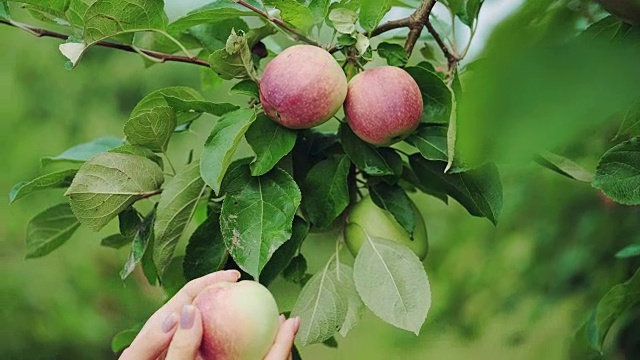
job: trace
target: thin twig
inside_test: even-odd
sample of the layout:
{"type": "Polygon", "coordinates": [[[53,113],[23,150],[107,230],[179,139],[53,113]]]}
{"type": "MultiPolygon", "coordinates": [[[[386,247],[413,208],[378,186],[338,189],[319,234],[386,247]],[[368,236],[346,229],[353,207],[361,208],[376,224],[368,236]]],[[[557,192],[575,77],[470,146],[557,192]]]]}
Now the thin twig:
{"type": "Polygon", "coordinates": [[[447,59],[449,71],[451,71],[457,64],[459,58],[452,53],[448,48],[440,36],[431,23],[427,21],[426,26],[429,32],[433,37],[443,53],[446,59],[447,59]]]}
{"type": "MultiPolygon", "coordinates": [[[[195,64],[201,66],[209,67],[210,66],[208,62],[199,58],[168,54],[150,50],[140,49],[136,49],[130,45],[115,43],[104,41],[100,41],[93,44],[95,45],[119,50],[132,53],[140,52],[152,58],[158,59],[162,62],[177,62],[195,64]]],[[[55,38],[63,40],[67,40],[70,35],[31,26],[26,24],[4,19],[0,19],[0,24],[6,25],[22,29],[35,36],[40,37],[46,37],[55,38]]]]}
{"type": "Polygon", "coordinates": [[[298,30],[288,25],[283,21],[279,19],[272,17],[266,12],[257,8],[243,0],[237,0],[237,4],[241,5],[254,12],[280,28],[285,30],[291,34],[295,38],[308,44],[316,46],[320,46],[320,44],[313,40],[307,37],[298,30]]]}

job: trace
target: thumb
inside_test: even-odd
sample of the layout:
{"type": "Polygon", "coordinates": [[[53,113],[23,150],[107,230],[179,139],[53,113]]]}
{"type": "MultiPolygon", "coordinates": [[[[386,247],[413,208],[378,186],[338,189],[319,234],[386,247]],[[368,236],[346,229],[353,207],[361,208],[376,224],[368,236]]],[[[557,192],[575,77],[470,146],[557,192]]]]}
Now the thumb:
{"type": "Polygon", "coordinates": [[[185,305],[182,310],[179,326],[174,335],[167,353],[166,360],[192,360],[196,359],[201,342],[203,333],[201,315],[198,309],[192,305],[185,305]]]}

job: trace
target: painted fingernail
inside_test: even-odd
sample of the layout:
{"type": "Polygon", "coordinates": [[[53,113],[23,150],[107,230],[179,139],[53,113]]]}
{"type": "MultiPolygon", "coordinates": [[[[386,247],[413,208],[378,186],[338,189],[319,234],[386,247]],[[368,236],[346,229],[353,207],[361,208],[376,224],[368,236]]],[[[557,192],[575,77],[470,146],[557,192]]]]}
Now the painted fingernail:
{"type": "Polygon", "coordinates": [[[178,321],[178,316],[174,313],[170,313],[164,320],[161,325],[163,332],[167,333],[171,331],[176,325],[178,321]]]}
{"type": "Polygon", "coordinates": [[[190,329],[193,327],[195,320],[195,307],[192,305],[185,305],[183,308],[182,313],[180,319],[180,328],[183,329],[190,329]]]}

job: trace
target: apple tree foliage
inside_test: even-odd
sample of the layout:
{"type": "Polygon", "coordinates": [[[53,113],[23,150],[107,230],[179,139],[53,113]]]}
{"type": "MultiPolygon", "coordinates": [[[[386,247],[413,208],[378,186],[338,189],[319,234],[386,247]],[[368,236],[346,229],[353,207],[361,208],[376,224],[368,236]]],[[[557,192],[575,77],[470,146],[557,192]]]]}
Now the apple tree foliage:
{"type": "MultiPolygon", "coordinates": [[[[102,137],[42,159],[43,175],[15,185],[10,192],[10,203],[37,191],[58,188],[67,189],[59,203],[37,214],[27,225],[26,258],[42,257],[64,244],[81,225],[97,231],[117,220],[120,231],[103,239],[102,245],[131,252],[119,275],[125,279],[139,266],[150,284],[163,286],[169,296],[188,280],[222,269],[234,268],[267,285],[279,276],[302,287],[292,313],[303,318],[296,345],[335,344],[334,335],[346,335],[367,308],[389,324],[418,334],[431,304],[429,282],[423,265],[409,249],[396,242],[371,236],[352,262],[339,258],[343,240],[336,230],[336,251],[319,271],[309,274],[302,245],[310,233],[342,227],[350,206],[370,192],[409,231],[412,210],[406,196],[420,191],[444,202],[457,201],[472,215],[498,224],[503,202],[499,166],[533,161],[571,179],[592,184],[612,200],[625,205],[640,205],[640,93],[640,29],[608,14],[593,1],[546,0],[528,1],[511,17],[499,24],[476,61],[464,62],[478,26],[483,0],[281,0],[245,1],[219,0],[174,19],[168,19],[162,0],[26,0],[0,2],[0,22],[39,35],[63,39],[60,49],[70,69],[82,65],[82,56],[97,45],[138,53],[147,66],[166,61],[179,61],[203,68],[203,87],[229,86],[231,93],[246,99],[232,104],[204,98],[198,90],[179,86],[160,89],[142,97],[123,124],[122,137],[102,137]],[[283,49],[295,43],[307,43],[329,49],[350,78],[365,68],[386,64],[404,68],[419,85],[424,103],[420,127],[401,142],[388,147],[374,147],[357,138],[341,115],[320,129],[288,130],[268,118],[261,109],[258,84],[263,66],[283,49]],[[593,173],[553,151],[576,135],[621,117],[618,133],[593,173]],[[216,119],[204,142],[196,142],[181,162],[166,156],[173,138],[192,135],[191,123],[216,119]],[[235,151],[246,142],[254,155],[240,158],[235,151]],[[45,25],[42,29],[23,23],[23,18],[45,25]],[[58,164],[62,170],[47,172],[48,164],[58,164]],[[186,246],[184,255],[175,250],[186,246]]],[[[593,351],[600,351],[609,327],[626,309],[639,302],[640,278],[637,274],[605,295],[576,337],[593,351]]],[[[125,347],[137,328],[120,333],[114,340],[114,350],[125,347]]],[[[631,248],[620,252],[629,256],[640,252],[631,248]]]]}

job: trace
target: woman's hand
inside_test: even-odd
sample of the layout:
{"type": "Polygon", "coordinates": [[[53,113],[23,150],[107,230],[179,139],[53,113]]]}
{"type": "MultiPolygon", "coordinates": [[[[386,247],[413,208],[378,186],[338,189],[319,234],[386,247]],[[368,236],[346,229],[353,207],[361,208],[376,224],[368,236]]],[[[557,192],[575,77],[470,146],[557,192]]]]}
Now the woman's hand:
{"type": "MultiPolygon", "coordinates": [[[[233,270],[216,272],[191,281],[186,285],[171,299],[150,317],[130,346],[122,354],[119,360],[154,360],[158,359],[175,360],[190,360],[199,359],[198,351],[202,337],[202,322],[200,312],[191,304],[196,296],[207,286],[220,282],[236,282],[240,277],[240,272],[233,270]]],[[[281,315],[280,320],[280,330],[273,346],[264,360],[285,360],[289,358],[295,335],[299,328],[299,318],[285,320],[281,315]]]]}

